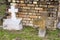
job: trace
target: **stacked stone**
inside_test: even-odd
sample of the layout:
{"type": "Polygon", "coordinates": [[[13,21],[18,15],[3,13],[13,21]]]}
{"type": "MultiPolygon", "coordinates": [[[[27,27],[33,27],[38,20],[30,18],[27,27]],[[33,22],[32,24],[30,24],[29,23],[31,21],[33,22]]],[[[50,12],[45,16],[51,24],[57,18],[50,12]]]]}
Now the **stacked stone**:
{"type": "Polygon", "coordinates": [[[46,9],[47,9],[47,5],[45,5],[45,8],[44,5],[40,5],[40,3],[39,2],[42,2],[41,4],[43,4],[44,1],[39,1],[39,0],[20,0],[20,3],[16,5],[18,5],[17,7],[18,7],[19,11],[18,13],[19,14],[18,17],[22,17],[23,18],[23,23],[24,25],[30,25],[30,26],[33,26],[33,19],[39,19],[41,15],[42,16],[45,13],[46,14],[47,13],[47,10],[46,9]],[[44,7],[44,8],[43,7],[44,7]]]}
{"type": "Polygon", "coordinates": [[[58,21],[57,28],[60,29],[60,0],[59,1],[58,12],[58,21]]]}
{"type": "MultiPolygon", "coordinates": [[[[20,18],[24,19],[23,20],[23,25],[28,25],[33,26],[33,20],[36,19],[40,19],[41,15],[42,16],[48,17],[48,20],[46,17],[47,21],[48,21],[47,26],[47,27],[51,26],[49,27],[54,27],[55,26],[56,28],[56,25],[55,25],[57,22],[56,23],[57,19],[58,7],[58,0],[16,0],[13,2],[17,3],[16,8],[20,9],[19,10],[18,14],[17,12],[17,17],[20,18]],[[48,24],[48,23],[53,22],[52,21],[54,22],[50,24],[48,24]],[[52,26],[50,25],[53,24],[52,26]],[[49,21],[50,21],[50,22],[49,22],[49,21]]],[[[9,1],[12,2],[14,0],[9,1]]]]}
{"type": "Polygon", "coordinates": [[[47,26],[49,28],[55,30],[57,26],[57,22],[58,12],[58,7],[59,3],[58,0],[55,0],[48,2],[48,18],[47,23],[48,21],[47,26]]]}
{"type": "Polygon", "coordinates": [[[59,2],[59,6],[58,17],[60,17],[60,0],[59,2]]]}

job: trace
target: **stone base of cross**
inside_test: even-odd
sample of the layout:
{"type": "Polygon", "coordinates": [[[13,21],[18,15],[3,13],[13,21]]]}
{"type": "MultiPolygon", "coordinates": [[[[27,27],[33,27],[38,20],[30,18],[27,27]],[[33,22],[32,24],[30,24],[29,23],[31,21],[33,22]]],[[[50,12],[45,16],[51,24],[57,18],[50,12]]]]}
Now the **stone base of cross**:
{"type": "Polygon", "coordinates": [[[3,25],[3,29],[12,30],[22,30],[23,28],[21,21],[22,19],[13,20],[9,19],[4,19],[3,25]]]}

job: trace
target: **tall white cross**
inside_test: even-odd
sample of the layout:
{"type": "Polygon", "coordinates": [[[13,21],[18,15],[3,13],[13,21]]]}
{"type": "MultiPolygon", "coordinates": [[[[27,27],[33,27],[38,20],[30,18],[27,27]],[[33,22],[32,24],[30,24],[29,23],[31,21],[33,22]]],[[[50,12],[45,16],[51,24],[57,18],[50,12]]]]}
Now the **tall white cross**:
{"type": "Polygon", "coordinates": [[[16,12],[18,12],[18,9],[15,8],[15,4],[12,3],[9,10],[7,11],[10,12],[11,12],[11,19],[16,19],[16,12]]]}

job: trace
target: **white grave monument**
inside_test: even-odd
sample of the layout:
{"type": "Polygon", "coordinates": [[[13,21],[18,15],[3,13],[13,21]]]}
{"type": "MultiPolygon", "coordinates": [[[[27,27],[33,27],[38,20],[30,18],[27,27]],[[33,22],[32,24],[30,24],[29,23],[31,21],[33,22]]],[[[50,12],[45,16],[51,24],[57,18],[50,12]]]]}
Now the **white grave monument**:
{"type": "MultiPolygon", "coordinates": [[[[57,26],[58,29],[60,29],[60,21],[59,19],[57,26]]],[[[58,12],[58,16],[60,20],[60,12],[58,12]]]]}
{"type": "Polygon", "coordinates": [[[46,30],[43,30],[39,29],[38,36],[41,37],[45,37],[46,33],[46,30]]]}
{"type": "Polygon", "coordinates": [[[58,29],[60,29],[60,21],[57,26],[58,29]]]}
{"type": "Polygon", "coordinates": [[[7,11],[11,13],[11,18],[9,19],[4,19],[3,25],[3,29],[12,30],[21,30],[23,28],[22,24],[21,20],[22,22],[22,18],[18,18],[20,19],[16,18],[16,12],[18,12],[18,9],[15,8],[16,3],[15,5],[15,3],[11,3],[10,9],[7,11]]]}

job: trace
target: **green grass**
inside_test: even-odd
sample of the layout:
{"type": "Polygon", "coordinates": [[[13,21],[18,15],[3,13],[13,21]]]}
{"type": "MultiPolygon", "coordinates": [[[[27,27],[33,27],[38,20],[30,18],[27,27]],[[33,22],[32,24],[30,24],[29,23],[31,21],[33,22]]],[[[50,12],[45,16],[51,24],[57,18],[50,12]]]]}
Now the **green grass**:
{"type": "MultiPolygon", "coordinates": [[[[20,31],[12,31],[2,30],[4,29],[0,28],[0,40],[11,40],[17,37],[18,38],[20,38],[22,40],[60,40],[60,31],[59,33],[60,30],[56,29],[58,30],[52,31],[47,30],[47,34],[46,37],[43,38],[39,37],[38,36],[38,30],[28,26],[29,27],[24,27],[24,29],[20,31]]],[[[0,15],[4,15],[6,6],[5,4],[1,5],[0,6],[0,15]]],[[[1,3],[2,0],[0,0],[1,3]]]]}
{"type": "Polygon", "coordinates": [[[28,26],[29,27],[24,27],[24,29],[20,31],[9,31],[0,29],[1,30],[0,33],[0,40],[11,40],[15,38],[20,38],[22,40],[60,40],[60,34],[59,36],[60,33],[58,29],[54,31],[47,31],[47,33],[46,37],[43,38],[39,37],[38,36],[38,30],[28,26]]]}

